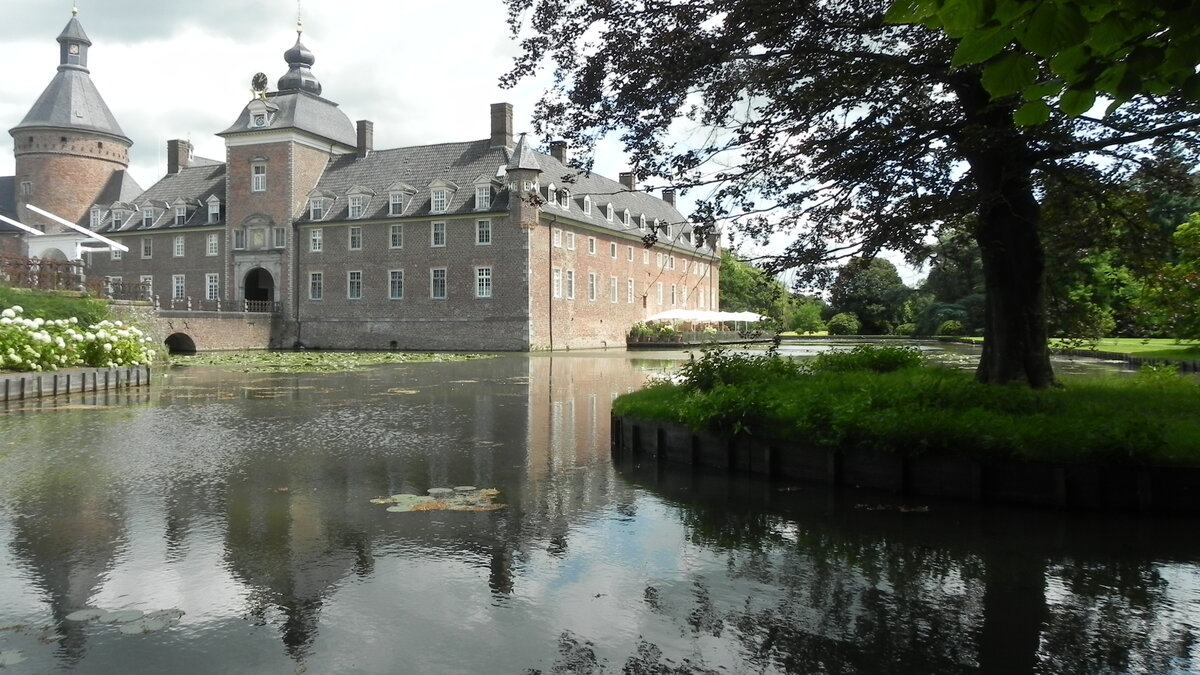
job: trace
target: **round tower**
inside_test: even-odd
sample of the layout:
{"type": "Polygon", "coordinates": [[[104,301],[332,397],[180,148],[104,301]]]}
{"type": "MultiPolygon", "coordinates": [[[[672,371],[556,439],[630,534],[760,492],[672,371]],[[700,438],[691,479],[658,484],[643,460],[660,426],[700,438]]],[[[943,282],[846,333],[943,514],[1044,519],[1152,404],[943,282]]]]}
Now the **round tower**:
{"type": "Polygon", "coordinates": [[[123,132],[91,80],[87,65],[90,42],[73,10],[71,19],[56,40],[60,45],[60,62],[55,76],[20,124],[9,130],[14,142],[16,206],[20,221],[48,232],[63,231],[61,226],[25,208],[27,204],[32,204],[73,222],[82,222],[90,209],[114,179],[114,174],[128,167],[131,141],[123,132]]]}

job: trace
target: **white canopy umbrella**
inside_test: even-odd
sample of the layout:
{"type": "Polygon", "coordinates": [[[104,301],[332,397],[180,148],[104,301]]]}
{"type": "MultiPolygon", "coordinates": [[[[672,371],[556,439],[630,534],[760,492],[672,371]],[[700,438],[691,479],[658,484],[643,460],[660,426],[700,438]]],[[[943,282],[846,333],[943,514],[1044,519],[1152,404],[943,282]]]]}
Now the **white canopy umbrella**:
{"type": "Polygon", "coordinates": [[[752,312],[728,312],[680,309],[672,309],[648,317],[646,321],[650,322],[659,321],[680,321],[700,323],[716,323],[728,321],[735,322],[758,322],[768,317],[752,312]]]}

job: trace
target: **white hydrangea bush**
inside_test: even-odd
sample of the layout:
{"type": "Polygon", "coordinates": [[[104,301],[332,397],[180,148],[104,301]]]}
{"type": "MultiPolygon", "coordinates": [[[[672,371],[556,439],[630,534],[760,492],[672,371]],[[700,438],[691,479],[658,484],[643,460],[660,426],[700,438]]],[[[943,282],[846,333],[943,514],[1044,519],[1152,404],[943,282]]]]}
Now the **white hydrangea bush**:
{"type": "Polygon", "coordinates": [[[25,317],[23,307],[13,306],[0,311],[0,370],[19,371],[50,371],[68,367],[84,366],[93,367],[118,367],[150,364],[156,354],[150,345],[151,339],[135,326],[126,325],[119,321],[102,321],[86,328],[80,327],[76,318],[53,320],[25,317]]]}

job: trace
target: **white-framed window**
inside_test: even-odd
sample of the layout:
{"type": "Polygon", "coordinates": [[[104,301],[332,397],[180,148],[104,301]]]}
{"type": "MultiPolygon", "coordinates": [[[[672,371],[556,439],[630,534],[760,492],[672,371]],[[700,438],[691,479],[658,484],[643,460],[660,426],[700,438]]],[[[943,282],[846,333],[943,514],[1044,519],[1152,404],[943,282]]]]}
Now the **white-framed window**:
{"type": "Polygon", "coordinates": [[[208,224],[215,224],[219,222],[220,218],[220,202],[216,200],[208,202],[208,218],[207,220],[208,224]]]}
{"type": "Polygon", "coordinates": [[[447,190],[443,188],[436,188],[431,191],[431,213],[441,213],[445,212],[447,208],[448,198],[447,190]]]}
{"type": "Polygon", "coordinates": [[[207,273],[205,279],[206,299],[211,301],[220,299],[220,291],[219,274],[215,273],[207,273]]]}
{"type": "Polygon", "coordinates": [[[178,300],[185,298],[185,275],[181,274],[172,275],[172,298],[178,300]]]}
{"type": "Polygon", "coordinates": [[[431,299],[447,299],[447,269],[443,267],[430,269],[430,295],[431,299]]]}
{"type": "Polygon", "coordinates": [[[115,210],[114,209],[112,217],[112,230],[119,230],[123,226],[124,222],[125,213],[123,211],[115,210]]]}
{"type": "Polygon", "coordinates": [[[206,256],[215,256],[219,255],[219,233],[210,233],[206,235],[206,256]]]}
{"type": "Polygon", "coordinates": [[[593,272],[588,272],[587,285],[588,301],[595,301],[597,297],[597,289],[598,281],[597,274],[593,272]]]}
{"type": "Polygon", "coordinates": [[[476,221],[475,243],[478,245],[490,245],[492,241],[491,219],[481,219],[476,221]]]}
{"type": "Polygon", "coordinates": [[[492,267],[488,266],[476,267],[476,298],[488,298],[492,297],[492,267]]]}
{"type": "Polygon", "coordinates": [[[632,304],[634,301],[635,287],[635,283],[632,278],[628,278],[626,285],[626,300],[628,304],[632,304]]]}
{"type": "Polygon", "coordinates": [[[351,195],[348,197],[349,209],[349,213],[348,217],[351,219],[362,219],[365,215],[366,195],[351,195]]]}
{"type": "Polygon", "coordinates": [[[362,250],[362,228],[359,226],[352,226],[348,228],[348,250],[362,250]]]}
{"type": "Polygon", "coordinates": [[[239,250],[246,248],[246,231],[242,229],[236,229],[234,232],[234,249],[239,250]]]}
{"type": "Polygon", "coordinates": [[[490,185],[477,185],[475,193],[475,208],[477,211],[488,210],[491,206],[491,189],[490,185]]]}
{"type": "Polygon", "coordinates": [[[595,237],[589,236],[587,240],[588,253],[592,255],[596,254],[596,247],[597,245],[595,237]]]}
{"type": "Polygon", "coordinates": [[[267,173],[265,164],[253,164],[251,168],[251,192],[262,192],[266,191],[266,183],[267,173]]]}
{"type": "Polygon", "coordinates": [[[404,224],[394,224],[390,226],[389,233],[389,247],[393,249],[403,248],[404,244],[404,224]]]}
{"type": "Polygon", "coordinates": [[[575,234],[572,232],[566,232],[566,250],[575,250],[575,234]]]}
{"type": "Polygon", "coordinates": [[[404,299],[404,270],[389,270],[389,299],[394,300],[404,299]]]}
{"type": "Polygon", "coordinates": [[[22,181],[20,184],[20,194],[23,196],[28,196],[33,194],[33,186],[31,181],[22,181]]]}
{"type": "Polygon", "coordinates": [[[628,209],[624,209],[622,216],[622,222],[625,227],[629,227],[631,224],[631,215],[628,209]]]}
{"type": "Polygon", "coordinates": [[[592,211],[592,201],[589,195],[585,195],[583,202],[583,213],[586,215],[591,215],[592,211]]]}
{"type": "Polygon", "coordinates": [[[391,193],[389,196],[389,216],[399,216],[403,214],[404,208],[404,195],[401,193],[391,193]]]}
{"type": "Polygon", "coordinates": [[[647,229],[646,218],[644,214],[639,214],[638,225],[639,229],[643,231],[647,229]]]}
{"type": "Polygon", "coordinates": [[[610,242],[610,257],[614,259],[618,258],[618,245],[614,242],[610,242]]]}
{"type": "Polygon", "coordinates": [[[547,204],[550,206],[558,206],[557,193],[557,189],[554,183],[550,183],[547,188],[547,204]]]}
{"type": "Polygon", "coordinates": [[[657,302],[659,306],[663,305],[664,295],[664,286],[663,282],[657,282],[657,302]]]}
{"type": "Polygon", "coordinates": [[[552,281],[552,293],[554,298],[562,298],[562,268],[553,268],[552,281]]]}
{"type": "Polygon", "coordinates": [[[102,217],[102,210],[98,207],[91,207],[89,214],[89,225],[90,229],[94,230],[99,227],[102,217]]]}
{"type": "Polygon", "coordinates": [[[685,286],[680,286],[680,304],[685,308],[688,304],[688,288],[685,286]]]}
{"type": "Polygon", "coordinates": [[[633,246],[627,246],[627,262],[633,262],[634,258],[634,250],[633,246]]]}
{"type": "Polygon", "coordinates": [[[327,208],[326,199],[318,197],[310,198],[309,205],[309,214],[310,220],[317,221],[322,220],[325,216],[326,206],[327,208]]]}
{"type": "Polygon", "coordinates": [[[430,243],[431,247],[446,247],[446,223],[441,221],[436,221],[431,223],[431,238],[430,243]]]}
{"type": "Polygon", "coordinates": [[[273,240],[274,248],[286,248],[286,229],[282,227],[275,227],[273,230],[273,240]]]}
{"type": "Polygon", "coordinates": [[[152,226],[155,220],[155,212],[153,208],[145,207],[142,211],[142,228],[148,228],[152,226]]]}
{"type": "Polygon", "coordinates": [[[116,248],[112,248],[110,251],[110,260],[122,260],[122,251],[116,248]]]}
{"type": "Polygon", "coordinates": [[[179,226],[185,224],[187,219],[187,207],[183,205],[177,205],[174,209],[174,225],[179,226]]]}
{"type": "Polygon", "coordinates": [[[566,189],[558,190],[558,202],[560,207],[569,211],[570,205],[570,191],[566,189]]]}
{"type": "Polygon", "coordinates": [[[605,217],[607,222],[612,223],[614,219],[615,211],[613,205],[610,203],[608,203],[605,210],[605,217]]]}
{"type": "Polygon", "coordinates": [[[185,237],[182,235],[178,235],[174,237],[173,246],[173,257],[184,257],[185,253],[185,237]]]}
{"type": "Polygon", "coordinates": [[[670,305],[674,307],[677,303],[677,288],[676,284],[670,284],[670,305]]]}
{"type": "Polygon", "coordinates": [[[553,247],[562,247],[562,230],[558,228],[554,228],[552,231],[552,243],[553,247]]]}
{"type": "Polygon", "coordinates": [[[153,240],[149,237],[143,237],[141,240],[141,257],[144,259],[148,259],[152,258],[153,252],[153,240]]]}
{"type": "Polygon", "coordinates": [[[309,299],[319,301],[323,299],[323,272],[310,272],[309,277],[309,299]]]}
{"type": "Polygon", "coordinates": [[[614,303],[618,303],[618,280],[616,276],[610,276],[610,302],[614,303]]]}
{"type": "Polygon", "coordinates": [[[139,283],[144,287],[145,295],[148,298],[153,296],[153,275],[141,275],[139,278],[139,283]]]}
{"type": "Polygon", "coordinates": [[[647,249],[643,249],[643,265],[645,265],[649,264],[649,250],[647,249]]]}
{"type": "Polygon", "coordinates": [[[323,252],[323,232],[322,228],[314,228],[310,230],[309,239],[309,252],[323,252]]]}
{"type": "Polygon", "coordinates": [[[356,271],[347,271],[347,299],[356,300],[362,298],[363,284],[362,271],[354,270],[356,271]]]}
{"type": "Polygon", "coordinates": [[[574,299],[575,295],[574,284],[574,270],[568,269],[565,272],[565,283],[566,299],[574,299]]]}
{"type": "Polygon", "coordinates": [[[661,269],[663,268],[664,264],[663,254],[660,252],[656,252],[655,266],[661,269]]]}

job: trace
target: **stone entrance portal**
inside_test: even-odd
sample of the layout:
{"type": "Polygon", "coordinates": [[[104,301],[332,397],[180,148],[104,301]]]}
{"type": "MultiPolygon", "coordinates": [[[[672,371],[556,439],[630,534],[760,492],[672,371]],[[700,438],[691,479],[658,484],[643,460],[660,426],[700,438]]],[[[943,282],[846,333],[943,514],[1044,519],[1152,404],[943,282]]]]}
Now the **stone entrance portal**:
{"type": "Polygon", "coordinates": [[[275,284],[271,273],[259,266],[247,272],[244,282],[244,299],[253,302],[273,302],[275,298],[275,284]]]}

